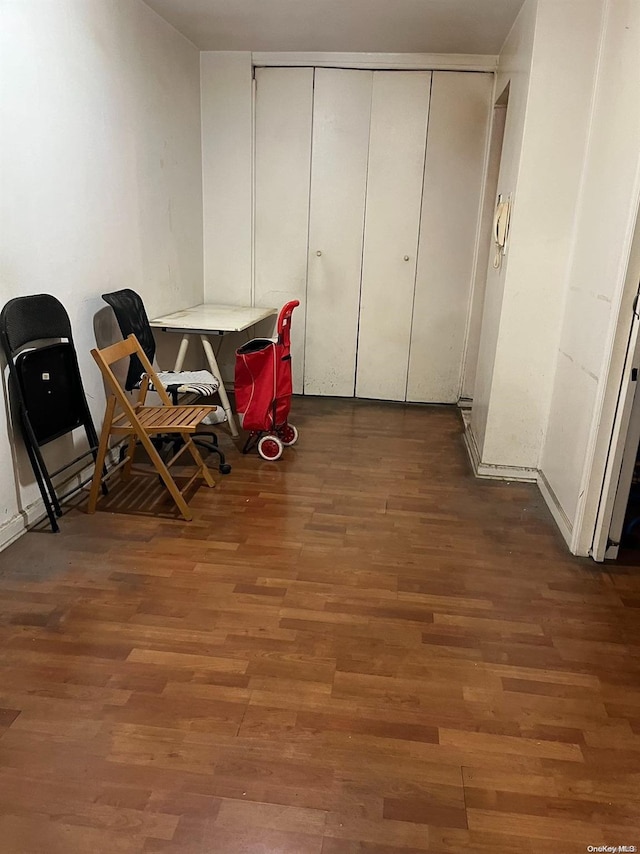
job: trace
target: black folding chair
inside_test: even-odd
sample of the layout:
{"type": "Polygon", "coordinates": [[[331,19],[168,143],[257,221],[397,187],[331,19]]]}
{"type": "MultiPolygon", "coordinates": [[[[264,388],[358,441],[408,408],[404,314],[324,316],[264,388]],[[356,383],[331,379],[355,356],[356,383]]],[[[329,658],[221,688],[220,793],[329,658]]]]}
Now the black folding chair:
{"type": "Polygon", "coordinates": [[[60,531],[56,518],[62,515],[61,502],[92,480],[91,475],[60,496],[57,491],[79,472],[72,472],[54,487],[53,480],[90,456],[96,461],[98,439],[84,393],[68,315],[63,305],[54,296],[43,294],[11,299],[0,312],[0,341],[8,362],[10,393],[14,411],[19,419],[26,448],[53,532],[60,531]],[[49,472],[40,448],[80,427],[84,427],[89,449],[52,472],[49,472]]]}
{"type": "MultiPolygon", "coordinates": [[[[125,339],[132,334],[136,337],[149,361],[153,364],[156,352],[156,344],[142,298],[134,290],[126,288],[115,292],[105,294],[101,296],[112,308],[122,335],[125,339]]],[[[163,371],[158,371],[159,379],[176,406],[180,395],[192,395],[191,400],[210,396],[216,393],[219,387],[219,379],[208,372],[202,372],[203,380],[194,384],[186,380],[179,380],[180,372],[172,372],[170,382],[163,381],[163,371]]],[[[218,439],[214,431],[209,430],[198,432],[194,438],[195,443],[213,453],[219,455],[219,473],[228,474],[232,467],[225,461],[225,457],[218,445],[218,439]]],[[[125,385],[126,391],[132,391],[139,388],[143,379],[144,369],[139,358],[134,353],[130,359],[125,385]]]]}

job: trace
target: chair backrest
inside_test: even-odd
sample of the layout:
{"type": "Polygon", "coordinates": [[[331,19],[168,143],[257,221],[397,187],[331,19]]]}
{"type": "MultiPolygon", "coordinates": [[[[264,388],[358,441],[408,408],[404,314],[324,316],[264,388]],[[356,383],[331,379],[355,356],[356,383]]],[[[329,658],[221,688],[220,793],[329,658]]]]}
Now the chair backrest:
{"type": "MultiPolygon", "coordinates": [[[[129,288],[110,293],[103,294],[102,298],[112,307],[121,332],[125,339],[132,335],[136,337],[149,362],[153,362],[156,349],[155,341],[142,298],[134,291],[129,288]]],[[[125,386],[126,390],[131,391],[137,387],[145,370],[139,356],[134,352],[131,356],[125,386]]]]}
{"type": "Polygon", "coordinates": [[[0,314],[0,335],[4,349],[8,359],[13,359],[15,354],[28,343],[46,339],[65,338],[72,342],[71,324],[67,313],[61,302],[52,295],[40,294],[15,298],[8,301],[0,314]]]}
{"type": "Polygon", "coordinates": [[[7,303],[0,313],[0,341],[6,356],[12,381],[12,391],[19,406],[20,416],[32,442],[40,446],[73,430],[82,425],[86,426],[90,446],[94,444],[95,431],[87,404],[73,341],[70,321],[64,306],[53,295],[42,294],[14,298],[7,303]],[[66,339],[54,343],[51,339],[66,339]]]}
{"type": "Polygon", "coordinates": [[[88,417],[86,401],[73,346],[70,342],[60,342],[33,349],[28,349],[18,355],[15,361],[15,374],[22,404],[26,413],[38,445],[43,445],[83,425],[88,417]]]}
{"type": "MultiPolygon", "coordinates": [[[[135,335],[130,334],[127,338],[100,350],[96,349],[91,350],[91,354],[96,362],[113,394],[124,410],[130,415],[136,411],[128,397],[124,393],[118,380],[111,368],[112,364],[126,357],[139,359],[142,369],[141,376],[146,375],[164,404],[172,407],[172,401],[160,381],[151,363],[135,335]]],[[[141,389],[139,403],[144,403],[148,383],[143,382],[141,389]]]]}

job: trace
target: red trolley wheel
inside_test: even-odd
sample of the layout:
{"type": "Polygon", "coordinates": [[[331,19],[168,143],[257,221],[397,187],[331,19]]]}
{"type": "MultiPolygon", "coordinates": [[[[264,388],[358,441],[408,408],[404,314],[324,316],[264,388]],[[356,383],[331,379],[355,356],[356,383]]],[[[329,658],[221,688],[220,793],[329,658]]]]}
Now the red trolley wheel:
{"type": "Polygon", "coordinates": [[[277,461],[282,455],[284,448],[282,441],[277,436],[271,435],[266,435],[261,438],[258,443],[257,448],[259,454],[264,460],[271,461],[277,461]]]}
{"type": "Polygon", "coordinates": [[[293,425],[286,423],[278,431],[278,435],[283,445],[288,446],[292,446],[297,442],[299,434],[297,428],[293,425]]]}

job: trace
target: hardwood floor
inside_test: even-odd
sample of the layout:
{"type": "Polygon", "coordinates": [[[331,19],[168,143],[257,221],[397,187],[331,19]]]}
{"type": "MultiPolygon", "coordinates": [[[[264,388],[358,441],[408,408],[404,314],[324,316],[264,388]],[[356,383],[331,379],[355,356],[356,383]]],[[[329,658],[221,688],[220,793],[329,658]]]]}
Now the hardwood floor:
{"type": "Polygon", "coordinates": [[[640,567],[598,565],[569,556],[535,486],[478,481],[470,474],[456,409],[296,398],[293,419],[300,429],[300,443],[275,464],[239,455],[227,437],[223,443],[235,470],[212,490],[201,488],[191,500],[194,522],[99,512],[92,518],[74,509],[62,519],[62,534],[29,533],[0,555],[0,850],[6,854],[128,854],[135,851],[191,854],[417,854],[421,852],[586,852],[589,846],[640,844],[640,567]]]}

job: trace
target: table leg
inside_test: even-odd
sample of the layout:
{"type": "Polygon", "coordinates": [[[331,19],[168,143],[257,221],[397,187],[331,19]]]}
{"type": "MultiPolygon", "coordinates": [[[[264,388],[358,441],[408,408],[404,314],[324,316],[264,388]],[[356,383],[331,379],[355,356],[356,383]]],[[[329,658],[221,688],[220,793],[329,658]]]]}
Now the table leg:
{"type": "Polygon", "coordinates": [[[231,434],[234,437],[238,437],[239,434],[231,407],[212,346],[206,335],[200,335],[201,342],[212,373],[219,379],[220,383],[218,391],[225,413],[226,413],[231,434]]]}
{"type": "Polygon", "coordinates": [[[190,343],[190,338],[188,334],[184,334],[181,340],[174,368],[174,372],[178,372],[182,370],[187,351],[190,343]]]}

